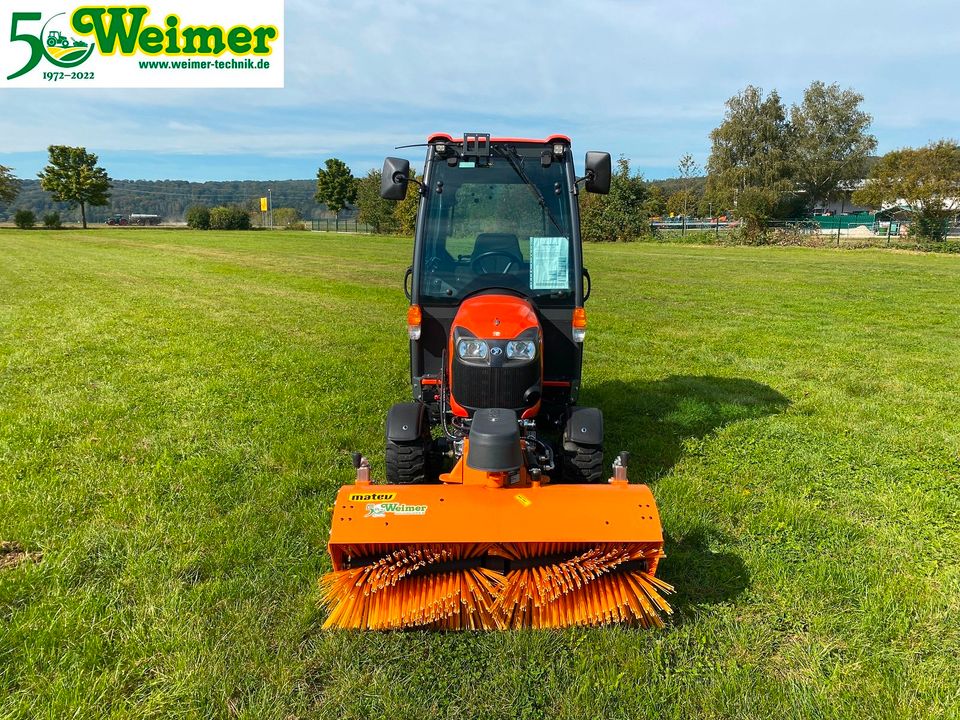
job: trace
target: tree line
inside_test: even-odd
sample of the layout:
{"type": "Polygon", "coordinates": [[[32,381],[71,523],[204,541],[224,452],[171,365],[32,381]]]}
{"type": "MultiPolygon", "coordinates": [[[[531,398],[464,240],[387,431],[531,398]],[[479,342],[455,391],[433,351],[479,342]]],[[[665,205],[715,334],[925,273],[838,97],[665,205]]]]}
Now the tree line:
{"type": "MultiPolygon", "coordinates": [[[[676,179],[647,182],[624,157],[619,160],[609,195],[580,195],[583,239],[595,241],[635,239],[651,232],[650,219],[666,215],[738,218],[746,235],[763,235],[771,221],[802,217],[832,199],[852,197],[853,202],[876,208],[901,202],[912,216],[911,232],[924,239],[942,240],[948,222],[960,213],[960,145],[953,139],[938,140],[920,148],[904,148],[874,158],[877,141],[870,131],[872,117],[862,109],[863,97],[857,91],[815,81],[805,90],[800,101],[787,108],[779,94],[750,85],[727,101],[723,121],[710,133],[711,151],[705,168],[700,168],[689,153],[680,158],[676,179]]],[[[188,216],[191,226],[234,228],[253,225],[259,213],[259,200],[271,185],[286,202],[274,212],[274,226],[299,227],[302,219],[350,211],[377,232],[412,234],[420,195],[413,191],[400,203],[379,198],[380,170],[372,170],[358,179],[341,159],[330,158],[318,169],[316,181],[189,183],[178,181],[112,181],[95,156],[82,147],[50,146],[49,163],[34,181],[20,181],[9,168],[0,166],[0,205],[11,205],[19,195],[53,224],[54,213],[76,207],[86,228],[89,209],[108,207],[115,213],[151,211],[166,218],[188,216]],[[244,213],[250,222],[238,220],[244,213]]],[[[104,220],[108,212],[96,210],[93,217],[104,220]]]]}
{"type": "Polygon", "coordinates": [[[863,96],[855,91],[817,81],[807,88],[800,103],[792,105],[788,112],[776,89],[766,94],[759,88],[751,85],[727,101],[724,119],[710,134],[712,144],[701,201],[743,220],[746,235],[762,235],[771,221],[805,216],[827,201],[850,198],[854,203],[878,209],[902,202],[912,218],[911,233],[922,239],[943,240],[947,225],[960,211],[960,145],[954,140],[938,140],[920,148],[899,149],[878,158],[872,156],[878,142],[870,132],[871,116],[862,109],[863,96]]]}
{"type": "MultiPolygon", "coordinates": [[[[678,177],[662,181],[646,181],[623,156],[619,159],[608,196],[581,194],[581,234],[586,241],[613,241],[635,239],[651,233],[651,220],[667,216],[684,217],[735,218],[741,221],[740,232],[752,239],[764,234],[772,221],[806,217],[829,201],[852,197],[853,202],[878,208],[901,202],[912,216],[911,232],[920,238],[942,240],[948,222],[960,213],[960,146],[953,140],[940,140],[920,148],[905,148],[875,158],[877,139],[870,131],[872,117],[862,108],[864,97],[854,90],[817,81],[806,88],[800,101],[787,107],[775,89],[768,93],[751,84],[727,101],[723,121],[710,133],[711,151],[705,167],[701,169],[689,153],[682,156],[677,165],[678,177]]],[[[356,182],[343,162],[333,159],[321,173],[318,199],[331,200],[322,187],[339,187],[342,195],[351,187],[350,201],[356,200],[360,219],[381,232],[411,233],[415,218],[417,194],[405,205],[382,200],[379,196],[380,172],[373,170],[356,182]]]]}
{"type": "MultiPolygon", "coordinates": [[[[16,178],[11,168],[0,165],[0,211],[6,206],[21,226],[32,227],[40,216],[51,221],[44,223],[49,227],[59,227],[60,221],[52,224],[52,218],[76,210],[84,228],[88,221],[103,222],[116,215],[155,214],[167,220],[186,219],[191,226],[204,228],[239,229],[260,224],[260,198],[270,196],[279,207],[270,208],[274,227],[302,228],[304,219],[320,219],[330,215],[353,218],[357,211],[354,201],[363,182],[355,180],[344,162],[331,158],[319,172],[317,180],[253,181],[213,181],[200,183],[174,180],[148,181],[113,180],[99,164],[99,158],[82,147],[52,146],[48,148],[50,162],[36,180],[16,178]],[[237,219],[240,214],[248,215],[249,223],[237,219]]],[[[394,229],[392,221],[384,222],[378,217],[376,223],[388,232],[394,229]]],[[[409,227],[407,220],[396,227],[409,227]]]]}
{"type": "MultiPolygon", "coordinates": [[[[325,207],[317,205],[314,197],[316,186],[312,180],[252,181],[220,181],[194,182],[175,180],[162,180],[156,181],[111,179],[109,205],[88,209],[88,219],[94,222],[103,222],[114,215],[155,214],[167,221],[176,221],[184,218],[188,207],[197,204],[209,206],[249,206],[259,211],[259,198],[267,196],[270,189],[276,206],[295,209],[301,218],[320,218],[329,214],[325,207]]],[[[38,217],[46,213],[59,212],[65,217],[72,212],[79,218],[79,209],[66,202],[57,202],[40,185],[39,179],[19,180],[19,193],[8,199],[0,199],[0,219],[4,214],[1,207],[7,206],[12,212],[15,197],[17,208],[32,210],[38,217]]]]}
{"type": "MultiPolygon", "coordinates": [[[[82,226],[87,227],[87,207],[105,205],[108,201],[111,181],[105,170],[98,165],[98,156],[81,147],[49,146],[49,163],[38,175],[40,187],[50,195],[54,201],[79,207],[82,226]]],[[[21,181],[13,175],[10,168],[0,165],[0,203],[12,203],[19,193],[21,181]]],[[[22,228],[32,227],[36,221],[34,211],[21,208],[15,215],[15,223],[22,228]]],[[[59,212],[52,212],[45,215],[44,222],[47,227],[60,227],[59,212]]]]}

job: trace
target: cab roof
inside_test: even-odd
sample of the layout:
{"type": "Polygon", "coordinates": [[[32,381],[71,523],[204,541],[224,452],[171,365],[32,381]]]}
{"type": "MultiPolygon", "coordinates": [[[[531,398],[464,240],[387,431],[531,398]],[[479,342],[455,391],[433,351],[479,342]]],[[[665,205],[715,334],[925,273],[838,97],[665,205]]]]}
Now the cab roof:
{"type": "MultiPolygon", "coordinates": [[[[524,143],[542,145],[557,143],[571,144],[571,139],[566,135],[555,134],[542,139],[523,138],[513,137],[490,137],[490,143],[524,143]]],[[[444,133],[435,133],[428,136],[427,142],[432,143],[437,142],[462,143],[463,138],[453,138],[450,134],[444,133]]]]}

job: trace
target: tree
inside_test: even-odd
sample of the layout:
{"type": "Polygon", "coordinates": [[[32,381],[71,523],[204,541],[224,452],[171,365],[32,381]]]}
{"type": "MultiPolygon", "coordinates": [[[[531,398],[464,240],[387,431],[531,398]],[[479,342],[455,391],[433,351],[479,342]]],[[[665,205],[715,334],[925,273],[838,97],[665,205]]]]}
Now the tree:
{"type": "Polygon", "coordinates": [[[695,176],[699,175],[701,169],[690,153],[686,153],[681,158],[678,164],[678,171],[684,183],[684,187],[682,191],[682,199],[683,203],[681,211],[685,218],[688,214],[688,206],[692,208],[694,204],[692,181],[695,176]]]}
{"type": "Polygon", "coordinates": [[[317,202],[326,205],[328,210],[338,216],[342,210],[355,201],[357,194],[356,181],[350,169],[343,161],[336,158],[331,158],[325,161],[326,169],[320,168],[317,174],[317,187],[316,198],[317,202]]]}
{"type": "Polygon", "coordinates": [[[274,209],[274,225],[288,229],[299,229],[302,224],[302,218],[299,212],[296,208],[288,207],[282,207],[274,209]]]}
{"type": "Polygon", "coordinates": [[[685,216],[689,208],[695,207],[695,203],[692,197],[691,191],[684,189],[674,193],[666,200],[666,211],[674,215],[681,215],[685,216]]]}
{"type": "Polygon", "coordinates": [[[765,98],[761,89],[751,85],[727,101],[727,110],[722,124],[711,132],[712,148],[708,163],[707,193],[716,207],[733,209],[746,220],[749,231],[761,231],[769,219],[783,213],[788,206],[786,197],[792,190],[791,144],[790,131],[785,109],[777,92],[772,90],[765,98]]]}
{"type": "Polygon", "coordinates": [[[648,218],[653,217],[659,217],[663,215],[667,212],[667,206],[662,187],[659,185],[652,185],[648,187],[647,197],[644,203],[643,210],[644,216],[648,218]]]}
{"type": "Polygon", "coordinates": [[[80,205],[83,229],[87,229],[86,206],[103,206],[108,204],[111,181],[105,170],[97,165],[98,159],[97,155],[87,152],[84,147],[49,146],[49,163],[43,171],[38,174],[42,189],[50,192],[57,201],[80,205]]]}
{"type": "Polygon", "coordinates": [[[251,225],[250,214],[241,206],[236,205],[232,206],[221,206],[210,209],[210,229],[217,230],[251,230],[251,225]]]}
{"type": "Polygon", "coordinates": [[[946,223],[960,211],[960,146],[955,140],[941,140],[916,149],[906,148],[888,153],[875,165],[865,186],[853,194],[854,203],[877,207],[904,201],[912,210],[914,221],[912,228],[919,236],[935,240],[943,240],[946,223]]]}
{"type": "Polygon", "coordinates": [[[26,209],[16,210],[14,217],[14,222],[17,227],[24,230],[33,228],[35,224],[36,220],[35,214],[30,210],[26,209]]]}
{"type": "Polygon", "coordinates": [[[13,202],[19,193],[20,187],[20,180],[13,176],[11,169],[0,164],[0,204],[8,204],[13,202]]]}
{"type": "MultiPolygon", "coordinates": [[[[396,203],[394,209],[394,217],[401,234],[412,236],[415,230],[417,213],[421,196],[419,186],[409,181],[406,195],[404,199],[396,203]]],[[[410,179],[415,180],[421,179],[417,174],[414,168],[410,168],[410,179]]]]}
{"type": "Polygon", "coordinates": [[[620,224],[621,232],[617,234],[616,240],[632,240],[647,233],[649,221],[643,210],[647,197],[647,189],[642,175],[638,172],[632,174],[628,158],[621,156],[617,162],[617,169],[612,178],[610,192],[608,196],[610,219],[620,224]]]}
{"type": "Polygon", "coordinates": [[[631,241],[647,233],[649,226],[649,216],[646,212],[647,188],[641,174],[631,174],[629,160],[621,156],[617,162],[617,169],[612,176],[610,193],[605,196],[584,193],[580,195],[581,233],[585,241],[631,241]]]}
{"type": "MultiPolygon", "coordinates": [[[[357,193],[356,202],[358,210],[358,220],[372,226],[375,232],[390,232],[396,229],[398,223],[394,213],[396,202],[384,199],[380,195],[381,170],[372,169],[368,172],[366,176],[357,182],[357,193]]],[[[410,183],[409,188],[414,191],[419,190],[416,185],[410,183]]]]}
{"type": "Polygon", "coordinates": [[[185,215],[185,219],[189,227],[194,229],[205,230],[210,229],[210,223],[211,213],[210,208],[205,205],[198,204],[194,204],[187,209],[185,215]]]}
{"type": "Polygon", "coordinates": [[[811,209],[821,201],[832,199],[849,184],[864,177],[867,160],[876,147],[877,139],[867,132],[873,118],[861,109],[863,96],[851,89],[843,90],[836,84],[827,85],[817,80],[806,89],[802,103],[791,107],[791,127],[793,139],[793,153],[794,180],[798,190],[804,191],[807,208],[811,209]]]}
{"type": "Polygon", "coordinates": [[[61,217],[59,212],[52,212],[44,215],[43,220],[44,226],[49,229],[60,229],[62,224],[61,217]]]}

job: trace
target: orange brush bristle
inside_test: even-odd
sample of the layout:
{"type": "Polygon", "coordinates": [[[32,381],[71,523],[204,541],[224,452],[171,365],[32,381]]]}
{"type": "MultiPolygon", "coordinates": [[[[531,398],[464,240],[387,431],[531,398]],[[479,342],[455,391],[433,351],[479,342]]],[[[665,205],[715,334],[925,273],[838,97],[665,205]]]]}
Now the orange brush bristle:
{"type": "Polygon", "coordinates": [[[409,549],[399,548],[377,554],[364,546],[350,548],[354,567],[329,573],[320,580],[322,600],[330,613],[323,627],[383,630],[422,627],[441,629],[473,629],[498,628],[500,624],[492,609],[504,576],[480,565],[490,547],[486,545],[463,545],[441,546],[432,545],[409,549]]]}
{"type": "Polygon", "coordinates": [[[629,623],[647,627],[663,627],[661,614],[670,614],[672,610],[660,594],[672,592],[673,588],[646,571],[650,562],[663,556],[659,544],[603,544],[588,548],[567,543],[504,545],[498,546],[509,560],[510,568],[495,607],[504,625],[511,628],[532,627],[542,628],[613,623],[629,623]]]}
{"type": "Polygon", "coordinates": [[[349,548],[350,568],[329,573],[321,580],[322,601],[330,611],[324,627],[381,630],[412,628],[458,629],[543,628],[624,623],[648,627],[663,627],[663,616],[673,612],[660,593],[671,593],[673,588],[647,572],[662,555],[660,544],[601,544],[590,547],[568,543],[429,545],[412,548],[386,548],[382,546],[356,546],[349,548]]]}

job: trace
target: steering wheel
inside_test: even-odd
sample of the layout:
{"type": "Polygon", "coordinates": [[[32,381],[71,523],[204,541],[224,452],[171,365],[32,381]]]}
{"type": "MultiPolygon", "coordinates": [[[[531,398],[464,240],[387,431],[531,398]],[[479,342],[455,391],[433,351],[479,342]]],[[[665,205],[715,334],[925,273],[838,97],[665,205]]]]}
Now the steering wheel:
{"type": "Polygon", "coordinates": [[[518,257],[512,253],[504,250],[492,250],[481,254],[471,260],[471,266],[474,270],[476,274],[491,274],[496,271],[491,271],[484,268],[482,262],[491,257],[502,257],[508,260],[506,266],[499,272],[504,275],[511,270],[515,263],[518,264],[522,263],[522,258],[518,257]]]}

